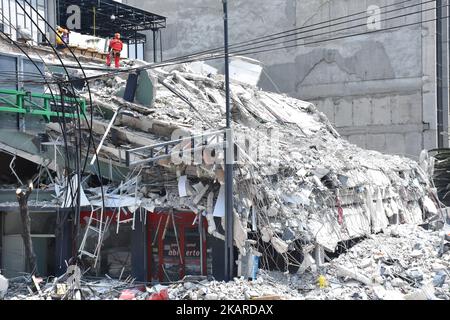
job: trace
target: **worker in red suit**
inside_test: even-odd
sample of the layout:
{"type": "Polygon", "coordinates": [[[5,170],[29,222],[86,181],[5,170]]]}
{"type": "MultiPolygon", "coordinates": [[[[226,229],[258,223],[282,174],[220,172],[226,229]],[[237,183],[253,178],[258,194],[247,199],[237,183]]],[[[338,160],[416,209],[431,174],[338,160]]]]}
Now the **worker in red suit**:
{"type": "Polygon", "coordinates": [[[111,65],[111,61],[114,56],[115,62],[115,66],[116,68],[120,68],[120,58],[121,52],[123,48],[123,43],[120,39],[121,37],[119,33],[116,33],[114,39],[111,39],[109,43],[109,54],[108,54],[106,63],[108,67],[111,65]]]}

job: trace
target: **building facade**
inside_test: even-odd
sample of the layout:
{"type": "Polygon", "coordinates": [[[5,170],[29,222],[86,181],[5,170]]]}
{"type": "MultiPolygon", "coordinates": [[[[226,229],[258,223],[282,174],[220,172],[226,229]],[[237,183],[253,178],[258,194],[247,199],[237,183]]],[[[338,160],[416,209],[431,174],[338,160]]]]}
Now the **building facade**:
{"type": "MultiPolygon", "coordinates": [[[[327,116],[345,138],[361,147],[389,153],[405,155],[416,159],[422,149],[431,149],[448,144],[448,58],[445,54],[448,50],[447,20],[443,18],[441,26],[436,21],[436,7],[441,8],[443,17],[449,16],[445,1],[434,2],[389,0],[301,0],[272,0],[252,1],[238,0],[229,2],[230,43],[235,43],[282,31],[316,25],[311,32],[298,34],[298,40],[292,42],[293,37],[282,40],[283,49],[251,55],[263,63],[264,69],[259,85],[266,90],[285,93],[291,96],[315,103],[327,116]],[[437,54],[439,47],[436,42],[441,39],[441,57],[437,54]],[[327,42],[322,40],[340,38],[327,42]]],[[[127,0],[129,4],[158,12],[168,17],[166,30],[163,35],[164,58],[171,58],[223,45],[222,1],[196,0],[187,2],[180,0],[156,1],[127,0]]],[[[147,60],[151,61],[151,43],[147,47],[147,60]]]]}
{"type": "Polygon", "coordinates": [[[0,0],[0,7],[1,14],[0,19],[0,27],[2,31],[11,36],[12,39],[16,40],[21,37],[20,30],[25,30],[32,38],[33,42],[38,43],[44,42],[42,34],[38,29],[31,21],[30,17],[32,17],[34,21],[38,23],[40,29],[47,35],[48,28],[44,21],[35,11],[31,10],[29,4],[33,5],[33,8],[37,9],[40,15],[46,19],[50,17],[54,17],[53,11],[54,9],[54,0],[33,0],[27,1],[28,3],[22,1],[18,4],[15,0],[0,0]],[[22,6],[30,16],[29,18],[22,9],[22,6]]]}

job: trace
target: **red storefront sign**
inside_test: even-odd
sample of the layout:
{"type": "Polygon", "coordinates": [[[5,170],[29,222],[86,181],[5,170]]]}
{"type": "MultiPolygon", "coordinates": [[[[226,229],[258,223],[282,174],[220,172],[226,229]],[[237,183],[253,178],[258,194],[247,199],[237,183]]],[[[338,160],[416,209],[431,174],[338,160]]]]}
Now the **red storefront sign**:
{"type": "Polygon", "coordinates": [[[201,238],[199,232],[198,223],[192,224],[196,218],[195,213],[185,212],[176,212],[172,214],[165,212],[164,213],[152,214],[148,215],[148,281],[154,281],[167,282],[181,280],[186,274],[193,275],[206,275],[207,271],[207,251],[206,234],[207,226],[206,219],[202,218],[202,222],[203,230],[201,238]],[[202,237],[202,246],[199,242],[202,237]]]}

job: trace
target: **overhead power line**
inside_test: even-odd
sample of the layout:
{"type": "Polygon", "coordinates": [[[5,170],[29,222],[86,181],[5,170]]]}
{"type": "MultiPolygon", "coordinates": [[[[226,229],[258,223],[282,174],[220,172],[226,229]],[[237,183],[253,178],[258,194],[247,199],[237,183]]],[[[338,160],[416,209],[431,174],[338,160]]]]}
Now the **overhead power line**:
{"type": "MultiPolygon", "coordinates": [[[[359,28],[367,24],[361,24],[354,26],[339,29],[332,31],[300,37],[281,42],[263,46],[252,47],[242,50],[233,51],[229,53],[234,56],[244,54],[248,55],[280,50],[326,42],[353,37],[388,31],[410,26],[436,21],[436,18],[423,20],[407,24],[398,25],[391,27],[345,35],[297,44],[285,46],[286,42],[292,42],[317,37],[317,36],[359,28]],[[283,44],[283,47],[269,47],[277,44],[283,44]]],[[[138,67],[120,70],[116,70],[102,74],[84,78],[88,81],[98,79],[107,76],[108,77],[125,73],[134,72],[162,67],[184,63],[188,63],[198,61],[206,61],[224,58],[222,54],[213,54],[211,55],[200,55],[202,56],[193,55],[189,58],[184,59],[180,58],[168,60],[164,62],[138,67]]],[[[436,10],[436,6],[431,8],[425,9],[392,17],[381,19],[380,22],[393,20],[430,11],[436,10]]],[[[420,4],[435,2],[431,1],[421,2],[420,4]]],[[[449,18],[447,17],[442,17],[442,19],[449,18]]],[[[449,7],[447,5],[441,7],[449,7]]]]}
{"type": "MultiPolygon", "coordinates": [[[[376,33],[393,30],[401,28],[420,24],[424,23],[433,22],[437,20],[436,18],[433,19],[425,20],[418,22],[400,25],[381,29],[368,32],[364,32],[324,39],[309,42],[301,44],[295,44],[287,46],[266,49],[253,51],[241,51],[232,53],[234,56],[242,54],[248,54],[246,55],[256,54],[274,51],[316,44],[338,40],[359,36],[376,33]]],[[[220,59],[224,56],[213,56],[211,57],[206,57],[203,59],[194,59],[175,62],[171,63],[163,64],[156,66],[150,65],[148,69],[163,67],[184,63],[188,63],[198,61],[207,61],[211,60],[220,59]]],[[[442,20],[450,18],[450,16],[446,16],[441,18],[442,20]]]]}
{"type": "MultiPolygon", "coordinates": [[[[293,36],[302,33],[310,32],[315,30],[319,30],[325,27],[308,30],[304,30],[306,29],[322,25],[360,15],[364,14],[365,16],[349,21],[347,20],[334,25],[344,24],[363,19],[367,19],[367,10],[355,13],[312,24],[263,36],[230,45],[229,48],[231,49],[250,45],[278,39],[284,37],[272,38],[286,33],[286,37],[293,36]]],[[[224,46],[215,48],[197,52],[165,60],[164,63],[180,61],[183,60],[214,53],[223,52],[224,46]]],[[[380,7],[380,10],[409,3],[414,0],[405,0],[380,7]]],[[[405,7],[399,8],[386,12],[385,13],[397,11],[432,2],[436,0],[429,0],[427,1],[405,7]]],[[[94,70],[97,68],[87,68],[94,70]]],[[[333,25],[329,25],[326,27],[331,27],[333,25]]],[[[127,69],[131,71],[133,69],[127,69]]]]}
{"type": "MultiPolygon", "coordinates": [[[[261,43],[267,42],[300,34],[332,27],[335,26],[349,23],[368,18],[368,12],[366,10],[360,12],[347,15],[316,23],[309,25],[296,28],[259,37],[249,40],[233,44],[229,46],[230,49],[234,49],[261,43]],[[361,15],[364,14],[365,16],[332,24],[329,23],[361,15]],[[315,27],[326,24],[330,24],[309,30],[304,30],[313,27],[315,27]]],[[[221,52],[225,49],[222,47],[218,47],[216,48],[210,49],[166,60],[163,62],[170,62],[173,60],[178,60],[211,53],[221,52]]],[[[404,7],[394,9],[384,12],[384,14],[391,13],[397,11],[403,10],[425,4],[435,2],[435,0],[429,0],[427,1],[404,7]]],[[[405,3],[411,2],[413,0],[406,0],[400,2],[380,7],[380,10],[389,8],[394,6],[398,6],[405,3]]]]}

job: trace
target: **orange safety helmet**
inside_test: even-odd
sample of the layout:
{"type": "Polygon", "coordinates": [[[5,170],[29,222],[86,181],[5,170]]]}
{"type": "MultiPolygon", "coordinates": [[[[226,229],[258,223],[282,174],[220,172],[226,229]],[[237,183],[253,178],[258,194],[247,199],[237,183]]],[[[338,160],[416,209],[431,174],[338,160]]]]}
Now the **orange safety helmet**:
{"type": "Polygon", "coordinates": [[[121,36],[120,33],[115,33],[115,39],[120,39],[121,36]]]}

